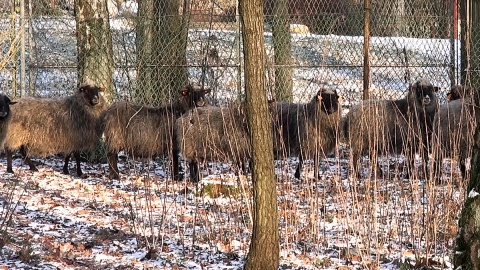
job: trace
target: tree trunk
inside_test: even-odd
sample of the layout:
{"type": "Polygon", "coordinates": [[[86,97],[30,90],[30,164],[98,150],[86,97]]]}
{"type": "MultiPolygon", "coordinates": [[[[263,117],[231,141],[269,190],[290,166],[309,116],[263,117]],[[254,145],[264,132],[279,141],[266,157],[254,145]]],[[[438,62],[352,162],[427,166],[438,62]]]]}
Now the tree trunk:
{"type": "Polygon", "coordinates": [[[275,65],[275,92],[277,100],[287,101],[291,101],[293,96],[292,90],[293,86],[292,75],[293,77],[293,68],[288,65],[292,64],[291,48],[292,48],[291,44],[290,23],[288,7],[289,3],[289,0],[276,0],[273,4],[272,32],[273,38],[274,55],[275,65]]]}
{"type": "Polygon", "coordinates": [[[464,64],[470,67],[463,79],[465,85],[471,86],[474,91],[476,126],[471,164],[472,166],[467,192],[469,195],[464,203],[459,222],[459,232],[454,253],[454,269],[469,269],[480,270],[480,195],[477,194],[480,190],[480,114],[479,104],[480,90],[480,76],[477,71],[480,69],[480,59],[477,57],[480,53],[480,19],[476,16],[471,16],[480,13],[480,0],[472,0],[471,6],[466,7],[466,1],[462,1],[461,14],[462,18],[462,56],[468,56],[463,59],[468,62],[464,64]],[[467,22],[467,17],[471,20],[467,22]],[[467,10],[470,12],[468,15],[467,10]]]}
{"type": "Polygon", "coordinates": [[[113,98],[113,68],[114,70],[112,39],[110,29],[109,18],[106,1],[102,0],[76,0],[75,5],[77,35],[78,67],[78,80],[79,84],[84,83],[87,79],[106,89],[104,96],[110,103],[113,98]]]}
{"type": "Polygon", "coordinates": [[[183,12],[180,14],[181,4],[181,0],[155,0],[153,6],[154,18],[156,18],[156,22],[153,35],[154,41],[152,45],[153,49],[153,59],[156,71],[154,81],[157,85],[153,96],[152,96],[154,103],[163,103],[172,99],[172,97],[176,97],[184,85],[188,83],[187,62],[187,58],[186,54],[187,48],[188,26],[188,5],[183,7],[183,12]]]}
{"type": "Polygon", "coordinates": [[[245,63],[245,81],[248,123],[252,145],[252,157],[253,165],[252,172],[254,212],[253,223],[253,230],[250,248],[244,269],[278,269],[279,263],[279,244],[278,221],[276,194],[276,185],[273,166],[272,131],[265,88],[265,63],[263,13],[262,0],[242,0],[240,6],[243,32],[245,63]]]}
{"type": "Polygon", "coordinates": [[[155,79],[155,70],[153,58],[153,45],[155,38],[154,33],[155,14],[153,14],[153,6],[154,0],[138,0],[138,7],[136,37],[137,61],[137,65],[138,75],[136,89],[135,102],[139,104],[149,104],[153,103],[155,90],[157,86],[155,79]]]}

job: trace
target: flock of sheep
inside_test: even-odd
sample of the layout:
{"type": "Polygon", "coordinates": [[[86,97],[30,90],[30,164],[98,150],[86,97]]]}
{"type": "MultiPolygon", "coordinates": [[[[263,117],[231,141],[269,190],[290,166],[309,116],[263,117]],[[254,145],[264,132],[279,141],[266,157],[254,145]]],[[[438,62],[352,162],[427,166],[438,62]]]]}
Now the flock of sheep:
{"type": "MultiPolygon", "coordinates": [[[[151,107],[122,102],[108,106],[101,94],[104,89],[92,84],[84,84],[71,96],[64,98],[42,98],[26,97],[11,101],[6,95],[0,96],[0,142],[4,147],[7,158],[7,172],[12,173],[12,153],[19,150],[32,171],[37,169],[29,157],[65,153],[63,173],[69,174],[68,165],[71,154],[76,160],[76,171],[79,176],[83,175],[80,164],[80,152],[94,150],[99,140],[103,138],[107,153],[110,178],[119,179],[118,154],[121,150],[133,158],[170,157],[172,162],[172,179],[179,180],[183,178],[179,161],[180,155],[188,162],[191,182],[200,181],[199,164],[204,161],[228,161],[246,171],[251,157],[250,140],[245,104],[237,103],[220,106],[209,106],[206,96],[211,90],[190,86],[182,88],[177,102],[159,107],[151,107]]],[[[343,117],[341,113],[341,99],[335,90],[322,88],[315,95],[309,103],[303,104],[273,101],[269,103],[269,115],[272,131],[274,155],[276,159],[294,156],[299,158],[299,164],[294,175],[300,179],[303,160],[314,159],[316,176],[319,160],[334,151],[341,141],[349,145],[353,172],[359,172],[360,158],[368,154],[372,162],[379,156],[391,154],[403,154],[407,161],[407,176],[415,172],[415,155],[420,153],[424,159],[424,167],[428,164],[428,156],[433,156],[436,173],[443,157],[453,157],[454,153],[458,154],[462,177],[466,172],[465,159],[469,157],[475,123],[472,102],[465,98],[465,89],[457,85],[450,90],[448,103],[439,106],[437,95],[438,88],[425,79],[420,79],[409,86],[406,97],[398,100],[366,100],[355,106],[343,117]]]]}

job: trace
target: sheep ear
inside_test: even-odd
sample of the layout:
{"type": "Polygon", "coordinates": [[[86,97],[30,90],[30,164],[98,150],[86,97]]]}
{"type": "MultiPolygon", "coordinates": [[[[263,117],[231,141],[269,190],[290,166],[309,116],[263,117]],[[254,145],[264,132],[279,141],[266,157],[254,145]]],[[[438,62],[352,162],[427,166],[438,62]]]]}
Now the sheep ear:
{"type": "Polygon", "coordinates": [[[453,94],[449,93],[447,95],[447,100],[451,100],[452,95],[453,94]]]}
{"type": "Polygon", "coordinates": [[[338,102],[343,102],[344,99],[342,97],[338,97],[338,102]]]}
{"type": "Polygon", "coordinates": [[[212,91],[210,90],[212,89],[208,88],[203,90],[204,94],[208,94],[212,91]]]}
{"type": "Polygon", "coordinates": [[[104,92],[106,90],[105,87],[100,87],[99,90],[100,92],[104,92]]]}
{"type": "Polygon", "coordinates": [[[317,96],[317,100],[320,101],[322,101],[323,98],[322,97],[319,93],[317,96]]]}

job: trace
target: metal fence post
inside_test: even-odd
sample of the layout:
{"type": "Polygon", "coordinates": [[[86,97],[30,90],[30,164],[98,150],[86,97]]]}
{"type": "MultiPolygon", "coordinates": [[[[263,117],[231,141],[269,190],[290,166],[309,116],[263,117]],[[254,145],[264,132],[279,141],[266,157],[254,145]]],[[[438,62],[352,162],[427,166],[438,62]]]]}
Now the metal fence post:
{"type": "Polygon", "coordinates": [[[370,41],[369,43],[370,37],[370,0],[365,0],[364,3],[364,52],[363,79],[363,100],[365,100],[369,99],[370,65],[370,60],[369,51],[370,41]]]}
{"type": "Polygon", "coordinates": [[[26,87],[25,79],[26,79],[26,71],[25,50],[25,32],[26,28],[25,21],[25,0],[21,0],[20,3],[20,25],[19,27],[21,28],[20,32],[21,36],[20,47],[21,45],[20,52],[20,61],[21,66],[20,71],[20,97],[24,97],[26,93],[25,89],[26,87]]]}

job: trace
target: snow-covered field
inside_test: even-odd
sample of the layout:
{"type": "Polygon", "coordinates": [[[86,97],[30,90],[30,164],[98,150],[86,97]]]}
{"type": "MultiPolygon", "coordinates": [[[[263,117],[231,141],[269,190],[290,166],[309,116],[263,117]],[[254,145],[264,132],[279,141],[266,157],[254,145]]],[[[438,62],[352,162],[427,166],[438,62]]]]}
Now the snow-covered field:
{"type": "MultiPolygon", "coordinates": [[[[83,171],[89,176],[85,179],[61,174],[62,158],[39,159],[39,172],[30,172],[18,157],[14,161],[15,175],[5,174],[5,159],[0,160],[2,219],[2,248],[0,252],[0,264],[13,269],[241,269],[248,249],[251,230],[251,185],[249,176],[237,178],[227,164],[213,163],[203,170],[204,178],[198,186],[191,183],[172,181],[165,166],[170,165],[161,160],[154,162],[137,162],[127,159],[121,163],[122,180],[108,180],[106,164],[86,164],[83,171]]],[[[451,261],[456,231],[456,222],[463,200],[463,187],[457,187],[458,182],[448,181],[441,185],[426,184],[422,179],[403,179],[394,173],[387,179],[359,179],[347,177],[345,159],[328,158],[321,165],[321,174],[318,181],[314,181],[311,167],[307,167],[307,176],[300,181],[292,177],[297,160],[277,161],[276,166],[281,252],[281,269],[409,269],[427,265],[437,268],[452,269],[451,261]]],[[[448,179],[458,179],[458,172],[448,179]]]]}
{"type": "MultiPolygon", "coordinates": [[[[232,169],[225,163],[211,163],[203,171],[204,176],[200,185],[171,181],[167,161],[136,162],[123,158],[120,165],[122,179],[118,181],[107,179],[107,164],[87,164],[83,171],[89,176],[85,179],[61,174],[62,158],[38,159],[40,171],[31,173],[18,156],[14,164],[15,175],[6,174],[6,158],[0,157],[1,213],[0,264],[11,269],[241,269],[248,249],[251,231],[251,185],[249,176],[236,177],[232,169]]],[[[446,167],[452,169],[441,184],[434,184],[419,178],[404,179],[395,170],[402,170],[402,162],[394,162],[389,177],[360,179],[347,175],[348,157],[342,150],[335,158],[327,158],[321,165],[321,176],[314,182],[311,164],[306,165],[307,172],[301,181],[292,177],[297,160],[275,161],[277,185],[282,269],[406,269],[428,267],[452,269],[451,259],[457,230],[457,221],[464,197],[464,184],[454,166],[447,162],[446,167]]],[[[292,42],[295,65],[294,76],[295,101],[307,101],[320,86],[337,88],[346,101],[345,107],[358,101],[362,94],[363,38],[328,35],[294,34],[292,42]]],[[[404,78],[406,73],[404,47],[410,64],[408,71],[412,80],[421,76],[442,87],[442,96],[449,86],[450,41],[401,38],[372,38],[372,93],[374,97],[387,98],[402,96],[408,84],[404,78]]],[[[62,95],[71,91],[76,83],[74,21],[39,20],[35,25],[36,33],[35,52],[30,52],[44,68],[35,69],[33,79],[36,93],[43,95],[62,95]],[[51,68],[52,64],[65,64],[64,68],[51,68]]],[[[213,98],[219,102],[238,96],[238,42],[234,31],[204,30],[190,30],[187,56],[190,65],[202,65],[206,44],[219,52],[220,65],[207,67],[206,84],[214,88],[213,98]]],[[[134,64],[134,34],[128,22],[112,20],[116,60],[126,66],[134,64]]],[[[115,73],[115,91],[120,95],[128,95],[135,87],[135,70],[120,66],[115,73]]],[[[7,69],[0,72],[2,90],[8,92],[12,77],[7,69]]],[[[189,69],[192,82],[201,83],[202,69],[198,67],[189,69]]],[[[266,33],[267,51],[272,58],[272,36],[266,33]]]]}

